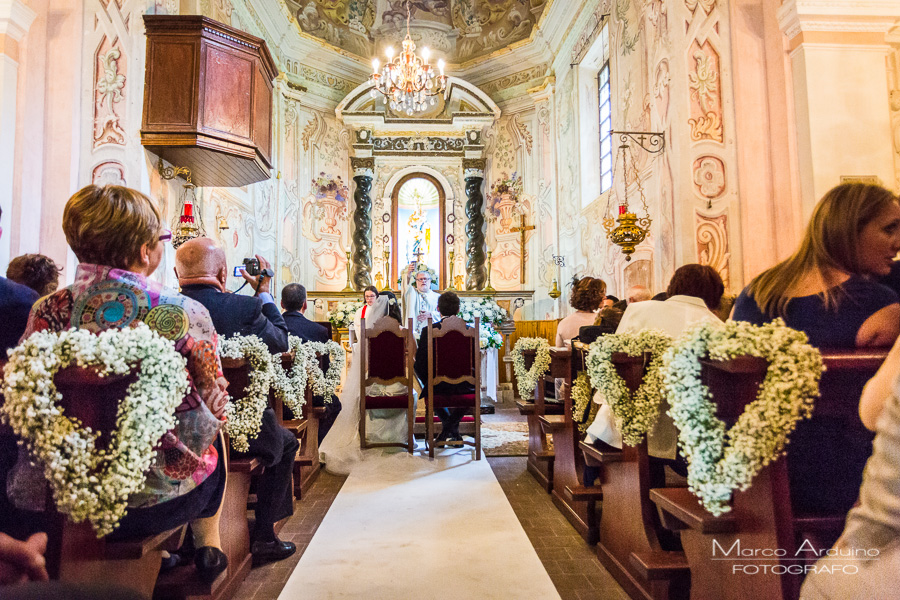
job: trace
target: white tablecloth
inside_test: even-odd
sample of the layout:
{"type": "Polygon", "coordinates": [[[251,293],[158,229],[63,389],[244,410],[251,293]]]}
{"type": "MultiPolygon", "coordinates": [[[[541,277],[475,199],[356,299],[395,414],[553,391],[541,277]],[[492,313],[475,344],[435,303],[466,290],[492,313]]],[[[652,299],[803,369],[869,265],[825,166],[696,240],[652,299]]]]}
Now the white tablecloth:
{"type": "Polygon", "coordinates": [[[498,398],[497,390],[498,388],[498,376],[499,368],[497,348],[487,348],[482,350],[482,363],[481,367],[482,387],[482,400],[486,400],[489,396],[491,402],[497,402],[498,398]]]}

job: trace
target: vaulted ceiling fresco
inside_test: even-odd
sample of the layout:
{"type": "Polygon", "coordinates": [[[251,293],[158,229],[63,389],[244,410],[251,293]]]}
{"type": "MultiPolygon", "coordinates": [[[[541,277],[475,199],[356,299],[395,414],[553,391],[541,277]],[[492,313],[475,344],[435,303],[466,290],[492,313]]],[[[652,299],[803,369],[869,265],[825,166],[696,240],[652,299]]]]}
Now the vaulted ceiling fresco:
{"type": "Polygon", "coordinates": [[[450,62],[459,63],[485,55],[529,36],[544,10],[551,0],[282,0],[294,16],[301,31],[314,36],[342,49],[364,58],[383,54],[384,47],[391,45],[398,50],[405,33],[408,2],[411,19],[411,36],[419,48],[426,46],[450,62]]]}

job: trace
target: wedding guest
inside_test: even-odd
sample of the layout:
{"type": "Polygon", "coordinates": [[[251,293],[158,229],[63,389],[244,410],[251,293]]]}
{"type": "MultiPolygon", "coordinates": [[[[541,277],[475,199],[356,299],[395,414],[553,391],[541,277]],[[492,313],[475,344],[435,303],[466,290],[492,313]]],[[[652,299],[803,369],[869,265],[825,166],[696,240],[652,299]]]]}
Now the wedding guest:
{"type": "MultiPolygon", "coordinates": [[[[443,441],[462,442],[463,438],[459,432],[459,425],[468,408],[436,408],[434,412],[441,419],[442,429],[435,441],[439,442],[443,441]]],[[[421,398],[427,398],[428,355],[428,331],[426,326],[419,339],[414,364],[414,370],[423,387],[421,398]]],[[[442,318],[458,315],[460,305],[459,297],[455,292],[445,291],[438,299],[437,306],[442,318]]],[[[468,383],[451,384],[447,383],[440,383],[435,386],[435,393],[442,394],[471,394],[475,391],[472,385],[468,383]]],[[[439,321],[432,324],[434,329],[442,329],[439,321]]]]}
{"type": "MultiPolygon", "coordinates": [[[[195,238],[178,247],[175,258],[175,272],[184,295],[197,301],[206,307],[218,334],[227,337],[235,335],[256,335],[266,344],[270,352],[279,354],[288,350],[287,327],[270,293],[271,274],[269,262],[257,255],[261,271],[259,275],[251,275],[243,270],[242,275],[255,292],[255,296],[225,293],[228,270],[225,253],[209,238],[195,238]]],[[[251,551],[256,562],[285,559],[296,551],[295,543],[281,541],[275,533],[273,524],[293,514],[293,493],[292,472],[299,443],[295,435],[279,424],[273,409],[267,407],[263,412],[261,426],[257,437],[250,439],[248,455],[259,459],[265,468],[258,481],[255,528],[251,537],[251,551]]],[[[234,452],[233,457],[246,454],[234,452]]]]}
{"type": "Polygon", "coordinates": [[[871,598],[896,598],[897,575],[900,564],[900,380],[896,377],[900,371],[900,343],[896,343],[882,368],[890,374],[884,378],[885,388],[877,389],[867,385],[865,393],[878,393],[877,404],[884,407],[876,421],[876,436],[873,443],[873,453],[866,464],[858,504],[849,511],[843,533],[833,547],[833,556],[816,562],[816,568],[805,580],[800,595],[803,600],[867,600],[871,598]]]}
{"type": "MultiPolygon", "coordinates": [[[[800,247],[787,259],[758,276],[742,291],[735,304],[732,318],[761,324],[780,316],[788,326],[806,333],[812,345],[822,348],[878,347],[893,344],[900,333],[900,300],[895,292],[874,279],[890,275],[893,259],[900,250],[900,204],[893,193],[879,186],[860,184],[843,184],[827,192],[815,208],[800,247]]],[[[792,497],[796,509],[846,512],[855,503],[865,463],[871,453],[872,437],[860,421],[848,422],[814,414],[812,419],[801,422],[791,437],[788,458],[792,497]]],[[[865,380],[860,377],[848,402],[860,397],[865,380]]]]}
{"type": "MultiPolygon", "coordinates": [[[[24,331],[27,323],[29,312],[33,304],[39,298],[39,294],[26,286],[0,276],[0,359],[5,359],[7,350],[16,346],[24,331]]],[[[0,216],[2,216],[2,209],[0,209],[0,216]]],[[[2,229],[0,229],[0,236],[2,236],[2,229]]]]}
{"type": "MultiPolygon", "coordinates": [[[[282,290],[281,299],[281,306],[284,310],[283,317],[290,334],[295,336],[304,342],[318,342],[323,343],[330,340],[327,328],[305,317],[307,309],[307,292],[305,287],[297,283],[287,284],[282,290]]],[[[320,445],[331,429],[342,407],[340,400],[336,395],[332,394],[331,400],[327,403],[322,396],[313,396],[313,406],[324,407],[325,413],[319,418],[318,431],[318,440],[320,445]]],[[[327,370],[330,364],[330,358],[325,356],[322,367],[327,370]]]]}
{"type": "Polygon", "coordinates": [[[616,296],[612,295],[606,295],[601,304],[600,307],[601,310],[605,308],[611,308],[620,301],[616,296]]]}
{"type": "Polygon", "coordinates": [[[653,299],[653,295],[649,289],[642,285],[634,285],[627,290],[626,297],[628,305],[635,303],[653,299]]]}
{"type": "MultiPolygon", "coordinates": [[[[724,285],[717,271],[711,267],[698,264],[688,264],[677,269],[671,278],[664,301],[651,300],[630,304],[624,313],[615,333],[636,333],[650,329],[660,330],[674,338],[679,336],[687,329],[699,322],[710,322],[719,327],[724,326],[713,311],[717,309],[724,291],[724,285]]],[[[673,421],[668,415],[668,403],[663,399],[660,407],[658,421],[648,437],[648,452],[652,458],[663,460],[679,473],[685,474],[685,464],[677,458],[676,450],[678,433],[673,421]]],[[[611,412],[599,392],[594,398],[601,406],[594,421],[586,432],[589,443],[599,440],[621,449],[621,435],[617,429],[611,412]]]]}
{"type": "Polygon", "coordinates": [[[61,268],[49,257],[39,254],[26,254],[10,260],[7,270],[7,278],[20,284],[25,285],[36,291],[41,296],[47,295],[56,291],[58,287],[61,268]]]}
{"type": "Polygon", "coordinates": [[[576,278],[573,281],[572,291],[569,302],[576,312],[562,319],[557,327],[556,347],[563,348],[569,346],[573,337],[577,336],[581,327],[593,325],[596,317],[596,313],[605,298],[606,285],[602,280],[591,277],[584,277],[580,279],[576,278]]]}
{"type": "MultiPolygon", "coordinates": [[[[130,327],[142,321],[170,340],[186,359],[190,391],[176,411],[176,426],[161,439],[159,458],[147,472],[144,488],[129,498],[129,510],[108,539],[139,538],[170,530],[199,518],[213,517],[219,509],[225,482],[224,461],[217,441],[228,397],[218,355],[218,339],[206,308],[150,279],[162,260],[164,244],[172,238],[152,200],[138,191],[124,187],[89,185],[71,196],[63,212],[63,229],[68,243],[79,261],[73,284],[41,299],[32,309],[23,339],[37,331],[60,331],[75,327],[98,333],[104,329],[130,327]],[[103,308],[97,307],[98,290],[102,290],[103,308]]],[[[36,488],[30,483],[43,475],[23,450],[6,486],[10,498],[21,510],[42,510],[45,499],[43,487],[36,488]]],[[[194,530],[197,569],[211,575],[228,565],[216,532],[194,530]]]]}

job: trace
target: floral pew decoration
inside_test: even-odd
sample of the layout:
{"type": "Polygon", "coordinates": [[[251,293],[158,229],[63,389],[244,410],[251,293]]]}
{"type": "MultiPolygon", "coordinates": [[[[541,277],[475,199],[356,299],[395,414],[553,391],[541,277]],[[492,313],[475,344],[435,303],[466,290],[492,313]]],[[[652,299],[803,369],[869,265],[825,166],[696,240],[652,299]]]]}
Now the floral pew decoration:
{"type": "Polygon", "coordinates": [[[310,354],[307,361],[309,378],[312,389],[313,395],[323,397],[325,402],[332,402],[332,396],[340,385],[346,358],[346,353],[342,346],[336,342],[330,340],[326,342],[308,342],[304,345],[310,354]],[[317,359],[317,355],[327,355],[331,358],[327,372],[323,372],[317,359]]]}
{"type": "Polygon", "coordinates": [[[520,397],[524,400],[532,397],[538,382],[542,381],[545,371],[549,368],[551,360],[549,343],[543,338],[518,338],[512,352],[513,365],[520,397]],[[530,369],[526,369],[524,353],[527,350],[534,350],[536,353],[534,361],[530,369]]]}
{"type": "Polygon", "coordinates": [[[67,515],[72,522],[90,521],[99,538],[113,532],[126,512],[129,497],[143,488],[146,472],[156,455],[155,448],[162,436],[176,425],[175,411],[189,390],[185,360],[174,348],[172,343],[141,323],[136,328],[111,329],[96,335],[86,330],[35,333],[9,353],[9,361],[4,370],[3,394],[5,399],[0,416],[23,441],[31,455],[41,463],[58,511],[67,515]],[[136,380],[128,386],[125,398],[118,402],[115,430],[111,432],[108,446],[100,450],[97,443],[101,433],[64,414],[53,378],[60,370],[73,366],[92,369],[100,378],[138,373],[136,380]]]}
{"type": "Polygon", "coordinates": [[[242,397],[237,399],[232,396],[226,407],[227,422],[226,427],[232,448],[239,452],[249,452],[249,439],[255,439],[260,431],[263,413],[268,405],[268,395],[276,380],[276,366],[272,355],[260,338],[254,335],[248,336],[235,335],[223,341],[220,346],[221,358],[235,360],[246,359],[250,366],[249,382],[242,397]]]}
{"type": "Polygon", "coordinates": [[[299,419],[306,401],[306,390],[309,379],[309,364],[314,360],[307,345],[297,336],[289,335],[289,352],[293,359],[290,369],[286,370],[278,365],[274,367],[275,378],[273,383],[275,392],[285,406],[299,419]]]}
{"type": "Polygon", "coordinates": [[[591,344],[587,359],[587,372],[592,385],[599,390],[612,411],[616,424],[624,442],[636,447],[654,427],[658,419],[662,402],[663,381],[661,371],[665,352],[672,346],[672,337],[658,330],[645,330],[637,333],[623,333],[603,336],[591,344]],[[623,378],[617,372],[612,360],[613,353],[622,353],[634,357],[643,356],[650,361],[641,385],[632,396],[623,378]]]}
{"type": "Polygon", "coordinates": [[[809,344],[806,334],[786,327],[780,318],[759,327],[745,322],[727,321],[724,329],[717,329],[707,324],[700,324],[685,332],[666,353],[662,373],[665,391],[670,407],[669,413],[679,431],[679,443],[688,461],[688,485],[708,512],[716,516],[729,512],[732,492],[747,490],[758,473],[782,454],[798,422],[811,416],[815,399],[819,398],[819,381],[824,370],[821,353],[809,344]],[[768,362],[768,370],[755,400],[750,402],[730,430],[716,415],[716,405],[711,402],[709,389],[701,382],[701,360],[725,361],[745,356],[758,357],[768,362]]]}

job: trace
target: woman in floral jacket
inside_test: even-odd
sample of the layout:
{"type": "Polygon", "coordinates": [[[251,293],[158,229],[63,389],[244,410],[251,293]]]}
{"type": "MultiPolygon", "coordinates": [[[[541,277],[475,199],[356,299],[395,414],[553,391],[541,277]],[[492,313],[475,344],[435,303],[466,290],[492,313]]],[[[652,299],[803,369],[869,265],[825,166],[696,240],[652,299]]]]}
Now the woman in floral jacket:
{"type": "MultiPolygon", "coordinates": [[[[111,537],[121,539],[150,535],[217,513],[225,483],[224,464],[216,441],[228,398],[217,350],[217,335],[205,307],[149,279],[161,262],[165,242],[171,238],[150,198],[127,187],[89,185],[75,194],[66,205],[62,224],[68,242],[79,260],[74,284],[41,299],[32,309],[23,339],[38,331],[61,331],[71,328],[84,328],[96,333],[112,328],[135,327],[142,322],[167,339],[186,360],[190,388],[176,412],[176,425],[159,440],[151,468],[147,471],[144,489],[128,498],[129,511],[111,537]]],[[[40,468],[29,465],[29,459],[22,455],[10,475],[9,496],[18,508],[33,510],[44,506],[44,493],[40,468]]],[[[211,545],[219,546],[213,526],[211,545]]],[[[198,546],[207,545],[198,539],[198,546]]]]}

